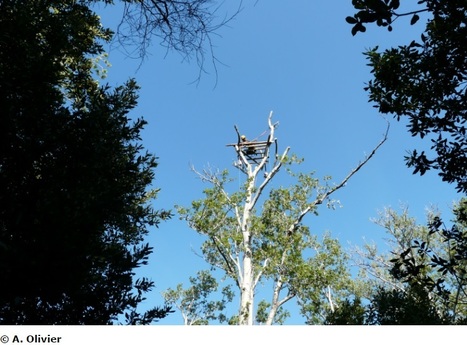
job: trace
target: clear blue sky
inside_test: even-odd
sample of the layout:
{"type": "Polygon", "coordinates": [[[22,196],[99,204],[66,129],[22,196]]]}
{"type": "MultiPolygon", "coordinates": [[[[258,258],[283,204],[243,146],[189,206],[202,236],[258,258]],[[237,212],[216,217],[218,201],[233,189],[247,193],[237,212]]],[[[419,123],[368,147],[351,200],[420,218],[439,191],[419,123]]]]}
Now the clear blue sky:
{"type": "MultiPolygon", "coordinates": [[[[233,149],[225,146],[236,140],[235,125],[248,136],[255,137],[267,129],[267,117],[270,111],[274,111],[274,120],[281,122],[276,132],[280,147],[290,146],[292,152],[306,159],[301,168],[305,171],[316,171],[316,176],[331,175],[337,183],[370,152],[381,139],[387,125],[368,101],[363,86],[371,77],[362,52],[376,45],[387,47],[410,42],[423,30],[423,21],[411,28],[405,19],[398,20],[391,34],[378,27],[369,27],[366,33],[353,37],[344,17],[354,13],[350,0],[332,1],[297,0],[289,2],[274,0],[244,1],[243,11],[214,37],[215,55],[219,60],[217,85],[212,65],[206,64],[207,71],[198,84],[192,84],[200,72],[195,62],[187,63],[176,53],[166,52],[155,40],[148,57],[138,69],[140,61],[127,58],[117,48],[111,51],[108,81],[113,85],[120,84],[130,77],[135,77],[142,88],[138,107],[133,113],[134,117],[143,116],[149,122],[143,134],[143,144],[160,158],[154,186],[162,189],[155,207],[170,209],[176,204],[185,205],[202,196],[202,190],[207,187],[190,170],[190,163],[200,170],[208,164],[219,169],[230,168],[235,178],[239,173],[231,166],[235,158],[233,149]]],[[[346,248],[349,243],[362,244],[364,239],[380,242],[385,233],[369,220],[386,206],[398,208],[401,203],[409,205],[410,213],[423,224],[427,205],[436,205],[448,216],[452,202],[459,199],[453,187],[442,182],[434,172],[421,177],[414,175],[405,165],[403,157],[408,149],[423,147],[423,143],[408,134],[404,124],[389,118],[391,125],[389,138],[373,159],[334,196],[341,201],[343,207],[333,211],[322,208],[319,217],[311,216],[304,221],[317,234],[329,229],[346,248]]],[[[187,280],[189,276],[206,267],[195,253],[203,239],[176,217],[153,230],[147,240],[156,248],[149,265],[140,272],[156,281],[156,288],[143,306],[162,305],[161,291],[187,280]]],[[[113,27],[121,14],[116,8],[102,11],[103,23],[113,27]]],[[[239,1],[231,0],[221,7],[219,15],[236,10],[239,1]]],[[[159,324],[182,324],[182,317],[175,312],[159,324]]],[[[303,324],[302,319],[293,316],[288,323],[303,324]]]]}

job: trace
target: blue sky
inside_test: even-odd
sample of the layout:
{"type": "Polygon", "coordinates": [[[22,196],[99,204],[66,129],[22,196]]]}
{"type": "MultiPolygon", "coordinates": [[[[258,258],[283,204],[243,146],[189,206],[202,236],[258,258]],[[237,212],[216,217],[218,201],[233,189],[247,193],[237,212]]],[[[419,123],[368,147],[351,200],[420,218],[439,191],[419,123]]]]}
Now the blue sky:
{"type": "MultiPolygon", "coordinates": [[[[155,187],[161,188],[161,193],[155,204],[157,208],[171,209],[175,204],[186,205],[202,196],[202,190],[207,187],[189,170],[192,163],[198,170],[208,165],[221,169],[229,168],[235,178],[239,174],[232,165],[235,158],[234,150],[225,146],[236,140],[235,125],[249,137],[255,137],[267,129],[267,117],[270,111],[274,111],[274,120],[280,123],[275,133],[281,149],[290,146],[292,152],[305,159],[301,167],[302,171],[315,171],[317,176],[331,175],[338,183],[380,142],[387,123],[370,104],[363,88],[370,77],[370,70],[362,53],[373,46],[388,47],[406,43],[419,36],[423,28],[423,21],[414,27],[408,25],[409,19],[399,19],[392,33],[378,27],[368,27],[367,33],[353,37],[344,17],[354,13],[350,0],[332,1],[295,0],[287,3],[276,0],[243,1],[243,11],[214,37],[215,55],[219,60],[217,81],[212,65],[206,64],[208,74],[204,74],[198,84],[191,82],[197,78],[199,70],[195,62],[185,62],[178,53],[168,52],[155,41],[145,62],[128,58],[114,44],[109,57],[111,66],[107,81],[112,85],[120,84],[130,77],[136,78],[141,88],[139,104],[132,116],[142,116],[149,122],[143,134],[144,146],[159,157],[159,165],[156,171],[155,187]]],[[[441,182],[436,173],[428,173],[421,178],[405,166],[403,158],[407,150],[428,145],[407,134],[404,123],[387,118],[391,124],[388,140],[372,160],[335,195],[343,207],[333,211],[322,208],[318,217],[310,216],[304,222],[317,234],[329,229],[345,248],[349,243],[362,244],[364,239],[380,242],[385,233],[369,220],[385,207],[398,208],[402,203],[408,205],[411,215],[424,222],[426,207],[434,204],[449,217],[449,209],[459,197],[452,186],[441,182]]],[[[163,304],[160,292],[186,280],[206,265],[195,253],[203,239],[175,216],[152,231],[148,240],[155,249],[149,264],[140,272],[156,281],[156,289],[149,295],[145,306],[163,304]]],[[[114,28],[120,14],[117,8],[102,10],[103,23],[114,28]]],[[[221,7],[219,15],[234,11],[239,2],[231,0],[221,7]]],[[[182,318],[176,313],[163,320],[159,324],[181,324],[182,318]]],[[[303,319],[292,317],[288,323],[303,324],[303,319]]],[[[278,186],[283,181],[279,176],[275,181],[278,186]]]]}

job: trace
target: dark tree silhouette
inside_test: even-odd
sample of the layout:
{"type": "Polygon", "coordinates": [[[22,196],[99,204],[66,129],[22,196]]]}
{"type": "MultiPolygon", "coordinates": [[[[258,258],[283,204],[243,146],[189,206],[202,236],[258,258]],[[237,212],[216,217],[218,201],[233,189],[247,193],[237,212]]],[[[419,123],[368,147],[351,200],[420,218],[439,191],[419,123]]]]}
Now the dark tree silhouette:
{"type": "Polygon", "coordinates": [[[143,151],[139,135],[145,123],[141,118],[132,123],[127,113],[137,105],[137,85],[131,80],[115,89],[99,86],[92,72],[95,57],[103,52],[100,42],[110,39],[109,32],[101,27],[97,16],[86,6],[75,1],[22,1],[6,0],[0,2],[0,274],[0,324],[109,324],[115,322],[119,315],[126,313],[128,323],[148,323],[166,315],[170,309],[163,307],[141,313],[136,309],[154,283],[145,278],[134,280],[134,269],[145,264],[153,248],[143,241],[150,227],[171,216],[168,212],[153,209],[149,200],[157,193],[149,191],[157,164],[156,157],[143,151]]]}
{"type": "Polygon", "coordinates": [[[427,170],[436,169],[443,181],[455,184],[458,191],[463,193],[467,192],[467,138],[466,133],[467,105],[467,3],[463,0],[426,0],[404,3],[411,4],[414,8],[405,12],[398,12],[400,0],[353,0],[352,5],[359,11],[354,15],[346,18],[347,22],[353,25],[352,34],[366,31],[366,25],[373,23],[391,30],[394,22],[399,17],[410,16],[412,25],[419,21],[422,12],[427,19],[424,33],[418,38],[405,45],[379,52],[377,47],[366,52],[373,78],[365,89],[369,92],[369,99],[384,114],[391,114],[399,120],[404,117],[409,120],[408,129],[411,135],[430,140],[432,144],[430,153],[413,151],[405,158],[408,166],[412,168],[414,173],[424,174],[427,170]]]}

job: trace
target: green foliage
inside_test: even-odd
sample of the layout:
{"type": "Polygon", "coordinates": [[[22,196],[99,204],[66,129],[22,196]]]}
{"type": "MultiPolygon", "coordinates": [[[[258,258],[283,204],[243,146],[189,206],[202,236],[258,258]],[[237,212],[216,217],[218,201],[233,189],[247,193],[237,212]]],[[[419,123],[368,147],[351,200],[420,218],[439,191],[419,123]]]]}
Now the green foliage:
{"type": "MultiPolygon", "coordinates": [[[[268,316],[268,312],[271,307],[271,303],[264,300],[262,300],[258,303],[257,308],[256,315],[255,319],[257,324],[261,325],[267,323],[268,316]]],[[[290,312],[282,306],[278,310],[274,317],[273,324],[278,325],[283,325],[290,316],[290,312]]]]}
{"type": "Polygon", "coordinates": [[[9,0],[0,2],[0,97],[2,108],[0,120],[0,274],[4,282],[0,299],[0,324],[111,324],[121,314],[126,313],[128,324],[148,323],[167,314],[170,308],[154,308],[142,314],[137,311],[137,306],[154,284],[145,278],[133,281],[134,269],[146,264],[152,248],[143,242],[149,226],[169,217],[169,212],[153,210],[147,190],[153,180],[156,158],[151,154],[142,152],[140,133],[146,122],[141,119],[131,122],[128,114],[137,104],[137,86],[133,79],[113,90],[106,86],[102,87],[93,79],[94,57],[103,53],[100,41],[110,38],[110,33],[101,27],[99,19],[83,2],[50,0],[21,2],[9,0]]]}
{"type": "MultiPolygon", "coordinates": [[[[258,206],[252,208],[248,202],[253,196],[248,193],[252,181],[249,177],[238,191],[228,193],[230,179],[227,171],[216,173],[208,172],[203,178],[211,183],[212,187],[204,190],[204,198],[192,202],[191,207],[187,208],[176,206],[181,218],[186,220],[191,228],[208,238],[202,245],[202,253],[207,263],[213,267],[220,269],[240,287],[243,269],[241,265],[243,257],[250,256],[253,263],[253,276],[256,277],[255,288],[261,286],[274,286],[276,298],[270,301],[261,301],[256,305],[257,311],[255,315],[256,323],[267,324],[272,309],[277,308],[273,314],[273,323],[283,324],[290,313],[282,305],[288,300],[296,298],[303,316],[311,323],[323,323],[323,317],[330,309],[326,292],[332,287],[333,292],[332,301],[336,303],[354,293],[356,289],[346,265],[347,258],[338,241],[327,233],[321,238],[310,234],[310,229],[301,221],[308,212],[317,215],[317,207],[321,202],[321,197],[333,187],[328,186],[329,177],[323,186],[312,174],[294,174],[289,168],[288,172],[296,182],[289,187],[271,188],[262,202],[260,211],[258,206]]],[[[284,159],[282,163],[288,166],[301,161],[292,156],[284,159]]],[[[257,192],[259,188],[254,188],[252,192],[257,192]]]]}
{"type": "Polygon", "coordinates": [[[234,295],[229,286],[226,286],[221,290],[222,300],[212,300],[212,295],[218,291],[219,285],[217,281],[209,271],[199,271],[196,277],[189,277],[190,287],[184,290],[182,284],[177,285],[176,289],[169,289],[163,292],[163,297],[168,305],[174,305],[182,314],[184,319],[185,325],[207,325],[211,321],[216,320],[221,323],[225,323],[229,321],[228,317],[224,313],[227,304],[233,300],[234,295]]]}
{"type": "Polygon", "coordinates": [[[352,299],[354,300],[345,299],[337,309],[327,315],[324,323],[327,325],[363,325],[366,320],[366,309],[359,298],[352,299]]]}
{"type": "Polygon", "coordinates": [[[375,290],[368,305],[363,305],[360,299],[347,300],[342,303],[340,307],[327,316],[325,323],[332,325],[438,325],[449,324],[449,322],[440,315],[433,304],[428,293],[422,288],[411,287],[407,290],[388,289],[381,287],[375,290]]]}
{"type": "Polygon", "coordinates": [[[431,300],[432,304],[437,310],[439,315],[442,315],[444,320],[454,323],[464,322],[465,318],[467,297],[465,287],[467,280],[466,274],[467,270],[467,239],[465,223],[465,217],[467,213],[466,200],[462,199],[460,203],[454,209],[455,218],[454,223],[449,230],[439,217],[435,217],[429,224],[429,237],[426,241],[414,239],[410,247],[401,252],[392,260],[393,266],[391,272],[393,276],[413,287],[421,287],[433,296],[431,300]],[[444,246],[444,251],[432,245],[430,238],[441,236],[444,246]]]}
{"type": "MultiPolygon", "coordinates": [[[[437,236],[429,236],[429,230],[427,226],[417,224],[416,219],[410,216],[408,207],[403,206],[400,212],[390,208],[385,208],[373,222],[383,228],[386,233],[384,239],[385,244],[383,253],[380,246],[379,248],[373,243],[367,243],[362,247],[355,247],[352,249],[353,255],[353,260],[360,269],[359,274],[371,289],[363,295],[369,299],[375,288],[382,286],[386,289],[403,289],[403,284],[392,276],[389,271],[391,265],[390,261],[393,257],[394,253],[400,253],[412,245],[414,239],[429,241],[432,246],[437,248],[438,252],[444,251],[445,247],[441,238],[437,236]]],[[[434,209],[430,209],[427,214],[427,220],[431,221],[434,217],[438,216],[438,212],[434,209]]],[[[427,263],[426,258],[418,263],[427,263]]]]}
{"type": "MultiPolygon", "coordinates": [[[[406,209],[400,216],[392,210],[387,211],[378,221],[392,235],[391,248],[391,255],[377,255],[372,251],[367,252],[368,263],[359,265],[373,277],[373,292],[367,297],[370,303],[365,308],[364,324],[465,324],[467,295],[465,290],[466,278],[466,227],[467,201],[463,199],[452,209],[455,216],[452,227],[448,229],[437,213],[430,213],[428,226],[418,226],[414,219],[409,217],[406,209]]],[[[340,319],[342,312],[338,310],[329,320],[333,322],[345,322],[348,318],[360,315],[351,305],[344,312],[344,318],[340,319]]]]}
{"type": "Polygon", "coordinates": [[[344,301],[352,296],[359,296],[360,290],[358,285],[351,276],[348,266],[348,258],[337,239],[332,238],[329,234],[325,234],[319,242],[317,237],[311,247],[314,252],[310,257],[305,260],[293,282],[296,290],[301,313],[306,319],[307,324],[320,324],[324,322],[326,317],[332,310],[335,306],[339,307],[344,301]]]}
{"type": "Polygon", "coordinates": [[[445,324],[445,320],[440,316],[430,299],[429,293],[424,289],[420,287],[412,286],[407,291],[378,289],[373,297],[366,316],[365,324],[376,325],[434,325],[445,324]]]}
{"type": "Polygon", "coordinates": [[[413,172],[422,175],[431,168],[437,170],[443,181],[454,183],[459,192],[467,192],[467,141],[465,123],[467,116],[466,78],[467,62],[467,39],[466,14],[467,6],[464,0],[447,1],[435,0],[418,1],[418,6],[425,6],[420,9],[403,14],[393,12],[398,6],[399,1],[378,1],[362,0],[353,2],[354,7],[360,10],[354,17],[350,17],[346,20],[354,26],[351,32],[363,31],[364,23],[375,22],[379,25],[391,28],[392,19],[405,15],[413,15],[412,24],[419,20],[417,13],[426,12],[431,16],[427,21],[425,31],[418,40],[413,40],[409,44],[379,52],[377,47],[366,52],[373,77],[366,88],[369,93],[369,100],[376,103],[375,107],[383,114],[393,114],[398,120],[405,116],[409,122],[408,128],[411,135],[429,139],[432,144],[431,149],[432,155],[414,150],[405,158],[408,166],[413,168],[413,172]]]}

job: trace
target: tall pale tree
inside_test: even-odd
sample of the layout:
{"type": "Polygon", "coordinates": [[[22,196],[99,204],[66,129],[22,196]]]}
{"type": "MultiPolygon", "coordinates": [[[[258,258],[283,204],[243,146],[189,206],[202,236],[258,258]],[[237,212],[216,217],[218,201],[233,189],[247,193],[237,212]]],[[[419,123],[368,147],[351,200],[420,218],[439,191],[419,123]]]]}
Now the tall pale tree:
{"type": "Polygon", "coordinates": [[[311,233],[303,221],[308,214],[317,214],[318,207],[323,204],[332,207],[336,203],[329,197],[345,185],[349,179],[365,165],[386,139],[387,132],[382,140],[366,158],[361,162],[339,183],[331,185],[327,176],[323,184],[311,174],[300,173],[294,174],[289,167],[302,161],[293,155],[289,155],[289,147],[279,154],[275,131],[278,123],[272,123],[272,111],[268,119],[268,136],[265,141],[249,140],[236,129],[239,141],[232,145],[238,157],[235,166],[244,174],[245,179],[239,190],[231,191],[228,171],[214,172],[208,169],[197,173],[203,181],[210,183],[211,188],[204,190],[204,199],[193,201],[189,208],[177,207],[180,216],[187,221],[190,227],[207,238],[202,247],[202,254],[209,265],[220,270],[233,281],[239,295],[239,311],[232,320],[241,325],[251,325],[255,322],[269,325],[282,322],[287,313],[282,307],[293,298],[298,302],[301,312],[309,323],[317,323],[329,311],[333,309],[340,298],[354,293],[354,287],[346,263],[346,257],[337,240],[327,234],[321,239],[311,233]],[[271,181],[285,166],[296,183],[289,187],[271,188],[271,181]],[[260,287],[271,288],[271,297],[269,301],[256,302],[255,297],[260,287]],[[256,320],[254,309],[257,305],[256,320]]]}

